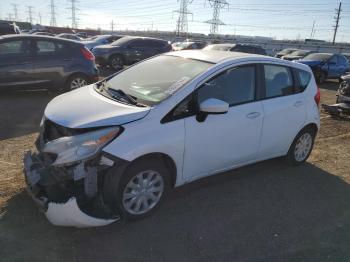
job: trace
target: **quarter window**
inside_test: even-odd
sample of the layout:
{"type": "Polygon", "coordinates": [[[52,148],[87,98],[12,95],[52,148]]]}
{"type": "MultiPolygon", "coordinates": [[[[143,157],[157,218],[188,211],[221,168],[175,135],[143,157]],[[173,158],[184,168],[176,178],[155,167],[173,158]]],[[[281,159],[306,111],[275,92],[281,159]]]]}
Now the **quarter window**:
{"type": "Polygon", "coordinates": [[[308,85],[311,79],[311,74],[308,72],[301,70],[297,70],[297,74],[299,78],[300,86],[300,91],[303,92],[308,85]]]}
{"type": "Polygon", "coordinates": [[[0,55],[14,55],[22,53],[22,47],[23,43],[22,40],[15,40],[17,41],[13,41],[5,42],[0,44],[0,55]]]}
{"type": "Polygon", "coordinates": [[[207,99],[212,98],[219,99],[225,101],[231,105],[241,104],[248,102],[253,101],[255,97],[255,66],[245,66],[227,70],[220,74],[216,77],[203,85],[198,91],[198,102],[200,103],[207,99]]]}
{"type": "Polygon", "coordinates": [[[290,95],[294,93],[294,90],[292,76],[290,71],[289,68],[283,66],[273,65],[264,65],[265,83],[266,94],[266,98],[270,98],[274,97],[290,95]]]}

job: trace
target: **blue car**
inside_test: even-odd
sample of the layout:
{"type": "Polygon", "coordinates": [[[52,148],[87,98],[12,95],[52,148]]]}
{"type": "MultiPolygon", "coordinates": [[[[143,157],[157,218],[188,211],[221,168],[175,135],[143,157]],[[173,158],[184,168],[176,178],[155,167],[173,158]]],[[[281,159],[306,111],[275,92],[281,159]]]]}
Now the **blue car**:
{"type": "Polygon", "coordinates": [[[349,67],[349,63],[345,56],[339,54],[323,53],[313,53],[315,54],[310,54],[297,62],[299,62],[310,66],[314,74],[315,78],[318,83],[323,83],[327,79],[339,79],[347,71],[349,67]]]}

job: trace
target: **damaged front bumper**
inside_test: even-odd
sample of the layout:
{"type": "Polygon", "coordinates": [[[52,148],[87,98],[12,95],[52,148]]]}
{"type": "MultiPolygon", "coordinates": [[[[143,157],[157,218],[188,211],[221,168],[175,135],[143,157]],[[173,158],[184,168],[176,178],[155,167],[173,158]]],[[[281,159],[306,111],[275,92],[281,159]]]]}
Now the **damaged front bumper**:
{"type": "Polygon", "coordinates": [[[337,103],[332,105],[322,104],[322,109],[326,112],[334,116],[350,116],[350,97],[346,96],[343,95],[338,92],[337,97],[337,103]]]}
{"type": "Polygon", "coordinates": [[[37,204],[51,223],[58,226],[88,227],[103,226],[114,222],[120,219],[120,216],[114,212],[104,203],[101,191],[99,188],[98,176],[102,176],[103,172],[109,168],[114,162],[102,156],[92,161],[81,161],[73,165],[68,166],[56,167],[50,166],[45,158],[40,154],[34,154],[27,152],[24,158],[24,173],[27,186],[27,191],[37,204]]]}

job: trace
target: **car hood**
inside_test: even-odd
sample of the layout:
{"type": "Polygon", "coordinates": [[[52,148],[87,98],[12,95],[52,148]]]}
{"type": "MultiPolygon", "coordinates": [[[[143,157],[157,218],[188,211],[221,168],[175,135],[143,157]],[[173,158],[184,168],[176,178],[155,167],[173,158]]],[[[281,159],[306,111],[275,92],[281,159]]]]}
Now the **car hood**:
{"type": "Polygon", "coordinates": [[[117,46],[107,45],[100,45],[94,48],[98,50],[99,49],[109,49],[114,48],[117,46]]]}
{"type": "Polygon", "coordinates": [[[96,92],[93,87],[95,85],[90,85],[70,92],[66,93],[55,98],[47,105],[44,114],[46,118],[62,126],[70,128],[84,128],[108,126],[119,125],[138,120],[146,116],[150,110],[150,107],[140,107],[123,104],[105,97],[96,92]]]}
{"type": "Polygon", "coordinates": [[[323,63],[323,61],[317,60],[298,60],[299,63],[305,64],[311,66],[315,66],[319,65],[323,63]]]}

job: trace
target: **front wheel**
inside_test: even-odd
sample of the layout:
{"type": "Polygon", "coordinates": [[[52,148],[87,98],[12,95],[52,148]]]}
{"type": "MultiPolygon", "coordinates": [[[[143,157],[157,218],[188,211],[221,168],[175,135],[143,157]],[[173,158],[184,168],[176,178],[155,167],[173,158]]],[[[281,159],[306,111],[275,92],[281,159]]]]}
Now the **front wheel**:
{"type": "Polygon", "coordinates": [[[325,72],[321,71],[317,73],[316,79],[318,84],[323,84],[325,81],[326,80],[326,76],[325,72]]]}
{"type": "Polygon", "coordinates": [[[315,136],[316,134],[314,130],[310,128],[305,128],[297,135],[292,144],[286,157],[287,160],[290,164],[295,165],[299,165],[304,163],[308,158],[313,148],[315,136]]]}
{"type": "Polygon", "coordinates": [[[78,88],[88,85],[88,79],[85,75],[81,74],[74,74],[76,75],[72,75],[67,81],[66,86],[66,91],[71,91],[78,88]]]}
{"type": "Polygon", "coordinates": [[[145,159],[136,162],[131,165],[122,176],[120,180],[107,178],[105,182],[105,194],[111,205],[112,209],[121,211],[126,219],[127,220],[139,220],[151,214],[158,207],[165,196],[169,188],[169,176],[166,168],[157,161],[153,161],[149,159],[145,159]],[[110,185],[106,185],[107,182],[110,185]]]}

